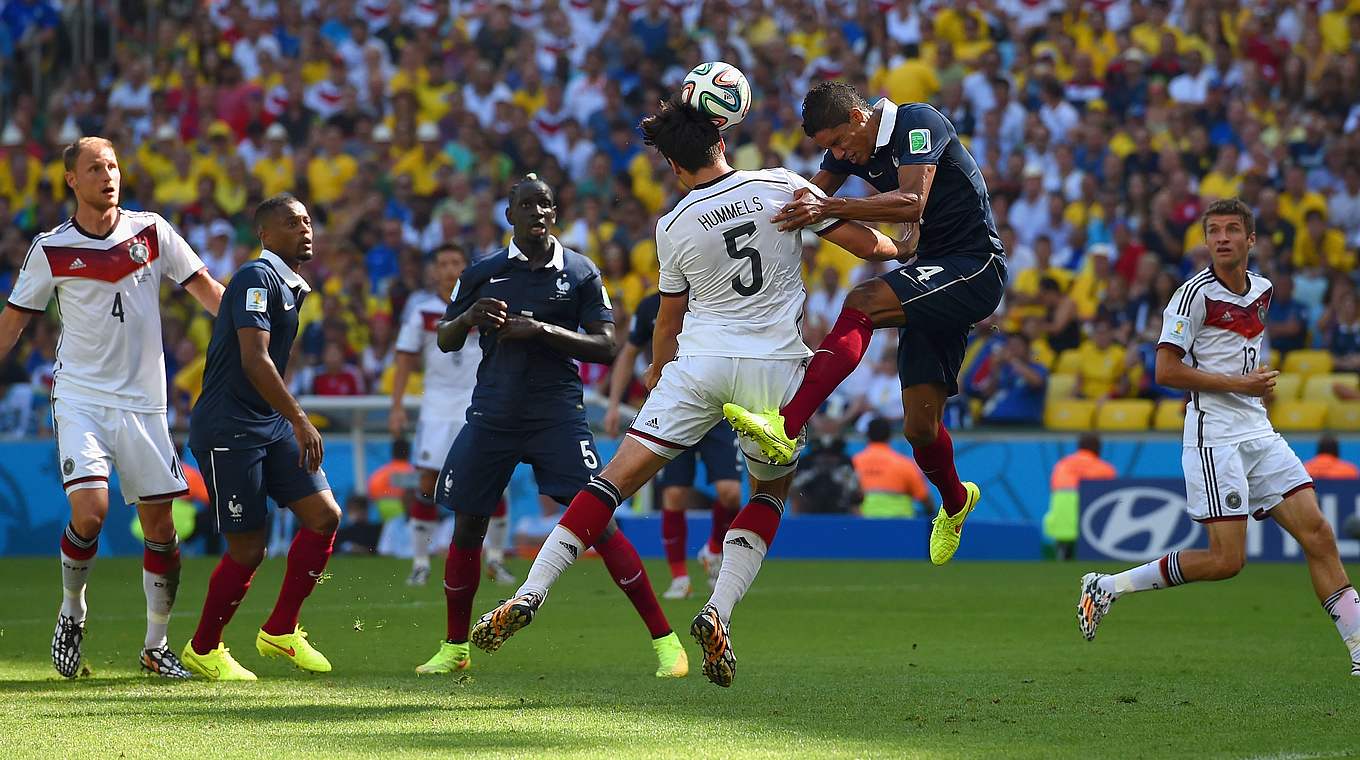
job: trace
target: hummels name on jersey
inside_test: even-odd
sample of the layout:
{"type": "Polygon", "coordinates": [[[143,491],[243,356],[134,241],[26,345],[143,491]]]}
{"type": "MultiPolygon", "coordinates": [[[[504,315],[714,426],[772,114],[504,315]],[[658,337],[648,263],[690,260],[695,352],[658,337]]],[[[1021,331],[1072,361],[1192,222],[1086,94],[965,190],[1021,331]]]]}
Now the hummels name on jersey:
{"type": "Polygon", "coordinates": [[[753,196],[748,200],[739,200],[734,203],[723,206],[698,216],[697,220],[706,232],[718,225],[739,217],[751,214],[760,211],[764,211],[763,203],[758,196],[753,196]]]}

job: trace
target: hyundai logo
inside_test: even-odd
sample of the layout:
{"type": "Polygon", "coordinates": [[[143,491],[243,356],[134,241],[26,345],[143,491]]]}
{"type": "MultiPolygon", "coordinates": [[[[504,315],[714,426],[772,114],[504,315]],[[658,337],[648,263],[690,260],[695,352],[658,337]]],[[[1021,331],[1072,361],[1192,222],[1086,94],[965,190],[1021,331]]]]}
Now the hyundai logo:
{"type": "Polygon", "coordinates": [[[1185,515],[1185,498],[1179,493],[1153,486],[1132,486],[1112,491],[1099,497],[1083,509],[1081,527],[1087,543],[1094,549],[1114,560],[1143,562],[1192,546],[1199,537],[1201,528],[1185,515]]]}

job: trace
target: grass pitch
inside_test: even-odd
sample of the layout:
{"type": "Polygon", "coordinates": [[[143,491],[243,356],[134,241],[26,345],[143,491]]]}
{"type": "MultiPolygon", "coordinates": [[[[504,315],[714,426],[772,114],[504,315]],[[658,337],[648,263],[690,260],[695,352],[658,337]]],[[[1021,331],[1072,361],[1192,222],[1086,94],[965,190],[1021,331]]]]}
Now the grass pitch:
{"type": "MultiPolygon", "coordinates": [[[[443,599],[437,579],[421,590],[402,586],[408,565],[401,561],[337,558],[303,612],[303,623],[337,670],[318,678],[256,655],[252,639],[277,594],[283,562],[267,561],[226,635],[228,647],[262,679],[254,684],[171,683],[138,676],[135,657],[143,634],[144,608],[138,561],[100,559],[93,572],[85,652],[94,676],[70,682],[55,677],[47,654],[59,595],[57,560],[0,560],[0,696],[0,748],[14,757],[292,757],[296,756],[813,757],[1359,757],[1360,679],[1349,678],[1345,649],[1311,593],[1303,566],[1250,566],[1234,581],[1138,595],[1117,602],[1094,644],[1082,641],[1073,617],[1081,565],[962,563],[936,569],[922,563],[771,561],[736,614],[733,633],[739,661],[735,687],[721,690],[703,679],[687,625],[702,599],[664,603],[692,658],[688,679],[658,682],[645,630],[597,561],[583,562],[559,584],[538,620],[491,657],[474,650],[473,668],[462,676],[417,678],[412,669],[434,652],[443,632],[443,599]]],[[[192,633],[212,562],[188,561],[170,639],[177,651],[192,633]]],[[[476,607],[479,614],[511,590],[483,583],[476,607]]],[[[662,564],[648,563],[655,585],[667,578],[662,564]]]]}

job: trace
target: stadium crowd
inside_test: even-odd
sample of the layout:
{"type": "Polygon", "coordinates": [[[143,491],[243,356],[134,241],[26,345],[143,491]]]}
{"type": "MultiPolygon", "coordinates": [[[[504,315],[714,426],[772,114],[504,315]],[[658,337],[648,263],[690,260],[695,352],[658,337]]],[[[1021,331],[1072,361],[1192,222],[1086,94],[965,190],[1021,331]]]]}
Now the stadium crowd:
{"type": "MultiPolygon", "coordinates": [[[[441,243],[458,242],[475,260],[507,242],[506,194],[515,177],[535,171],[559,192],[559,238],[600,264],[622,323],[657,282],[653,222],[684,192],[633,127],[697,62],[722,59],[741,67],[755,91],[753,113],[726,137],[737,168],[783,165],[809,176],[821,155],[800,128],[799,104],[810,83],[831,77],[853,81],[870,100],[931,101],[951,119],[983,169],[1009,259],[1010,282],[1003,310],[976,330],[952,424],[1040,424],[1050,398],[1180,398],[1154,383],[1151,370],[1163,307],[1181,281],[1208,262],[1197,216],[1212,198],[1240,196],[1258,212],[1254,266],[1276,283],[1267,324],[1275,352],[1324,349],[1339,372],[1360,371],[1360,311],[1355,298],[1360,209],[1360,1],[968,0],[958,3],[871,0],[783,3],[766,0],[250,1],[103,2],[98,29],[117,31],[106,65],[73,65],[72,11],[48,0],[0,2],[0,291],[8,292],[33,236],[70,214],[59,150],[83,133],[107,136],[121,152],[124,206],[156,210],[176,223],[216,277],[224,280],[259,249],[248,219],[256,202],[284,190],[300,196],[318,221],[317,259],[307,274],[321,296],[305,302],[294,391],[327,394],[381,393],[390,386],[396,323],[409,295],[426,284],[425,255],[441,243]]],[[[0,366],[5,431],[42,433],[58,329],[47,319],[0,366]]],[[[200,383],[210,324],[183,293],[168,293],[164,336],[174,424],[183,426],[200,383]]],[[[901,416],[893,336],[885,331],[826,412],[842,428],[901,416]]],[[[808,236],[805,241],[806,340],[817,345],[853,282],[882,271],[808,236]]],[[[609,373],[586,366],[586,379],[599,389],[609,373]]]]}

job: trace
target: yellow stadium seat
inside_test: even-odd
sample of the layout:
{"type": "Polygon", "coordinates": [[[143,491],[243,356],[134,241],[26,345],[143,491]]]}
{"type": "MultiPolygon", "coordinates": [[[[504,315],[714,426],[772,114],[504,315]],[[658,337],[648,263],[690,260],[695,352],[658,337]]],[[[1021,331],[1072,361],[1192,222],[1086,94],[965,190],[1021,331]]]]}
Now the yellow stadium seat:
{"type": "Polygon", "coordinates": [[[1067,373],[1056,373],[1049,376],[1046,391],[1047,400],[1062,399],[1069,399],[1074,397],[1078,379],[1076,375],[1067,373]]]}
{"type": "Polygon", "coordinates": [[[1050,400],[1046,405],[1044,419],[1045,425],[1048,429],[1064,431],[1082,431],[1089,430],[1096,410],[1097,403],[1093,401],[1072,399],[1050,400]]]}
{"type": "Polygon", "coordinates": [[[1274,401],[1288,401],[1297,400],[1304,383],[1304,377],[1300,375],[1283,373],[1276,378],[1276,385],[1273,398],[1274,401]]]}
{"type": "Polygon", "coordinates": [[[1327,425],[1329,429],[1341,432],[1349,432],[1360,431],[1360,401],[1334,401],[1328,406],[1327,425]]]}
{"type": "Polygon", "coordinates": [[[1106,401],[1101,404],[1097,412],[1095,426],[1098,431],[1139,431],[1148,429],[1155,407],[1154,402],[1144,399],[1116,399],[1106,401]]]}
{"type": "Polygon", "coordinates": [[[1325,402],[1302,400],[1297,401],[1284,401],[1274,404],[1269,411],[1270,420],[1278,431],[1317,431],[1324,427],[1329,407],[1325,402]]]}
{"type": "Polygon", "coordinates": [[[1081,359],[1076,349],[1069,349],[1060,353],[1056,361],[1054,369],[1054,374],[1070,374],[1074,375],[1079,374],[1081,367],[1081,359]]]}
{"type": "Polygon", "coordinates": [[[1275,349],[1271,349],[1269,354],[1268,367],[1274,369],[1279,369],[1282,356],[1281,350],[1275,349]]]}
{"type": "Polygon", "coordinates": [[[1154,413],[1153,428],[1160,431],[1179,431],[1183,429],[1185,413],[1185,401],[1176,399],[1164,399],[1158,402],[1157,407],[1154,413]]]}
{"type": "Polygon", "coordinates": [[[1301,349],[1290,352],[1284,356],[1283,364],[1280,368],[1283,372],[1300,374],[1306,376],[1332,372],[1333,362],[1330,352],[1323,350],[1305,350],[1301,349]]]}
{"type": "Polygon", "coordinates": [[[1338,399],[1334,387],[1339,385],[1353,389],[1360,389],[1360,376],[1353,373],[1330,373],[1310,376],[1303,387],[1301,399],[1307,401],[1329,402],[1338,399]]]}
{"type": "MultiPolygon", "coordinates": [[[[379,379],[378,393],[386,395],[390,395],[393,389],[396,366],[395,362],[386,368],[379,379]]],[[[408,397],[420,397],[423,393],[423,372],[414,372],[409,375],[405,392],[408,397]]]]}

